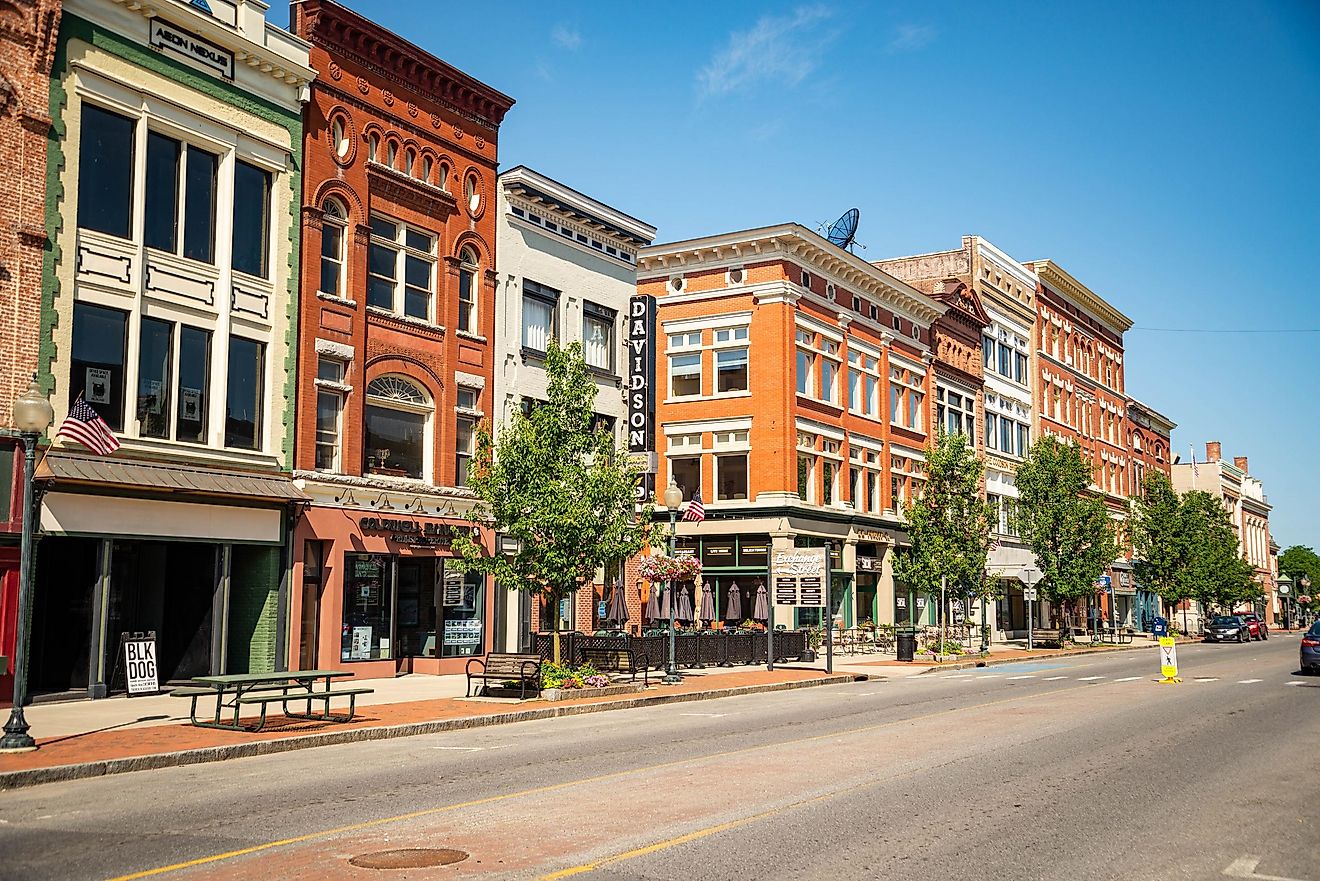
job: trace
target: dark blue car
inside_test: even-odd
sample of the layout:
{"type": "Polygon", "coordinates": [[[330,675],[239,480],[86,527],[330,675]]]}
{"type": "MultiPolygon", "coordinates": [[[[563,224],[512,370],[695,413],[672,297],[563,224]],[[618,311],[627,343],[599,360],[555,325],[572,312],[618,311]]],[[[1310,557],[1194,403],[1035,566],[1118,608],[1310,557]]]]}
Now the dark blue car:
{"type": "Polygon", "coordinates": [[[1302,637],[1300,649],[1300,664],[1302,672],[1307,673],[1313,672],[1320,673],[1320,621],[1316,621],[1302,637]]]}

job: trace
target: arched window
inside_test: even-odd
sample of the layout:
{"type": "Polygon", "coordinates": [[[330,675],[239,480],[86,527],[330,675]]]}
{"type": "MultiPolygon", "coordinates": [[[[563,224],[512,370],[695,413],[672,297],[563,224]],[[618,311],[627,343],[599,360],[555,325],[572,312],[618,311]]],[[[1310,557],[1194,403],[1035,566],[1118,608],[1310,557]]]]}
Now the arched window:
{"type": "Polygon", "coordinates": [[[351,146],[344,117],[336,116],[332,123],[331,130],[333,147],[337,156],[341,159],[347,155],[351,146]]]}
{"type": "Polygon", "coordinates": [[[425,156],[423,160],[422,179],[429,183],[432,182],[433,161],[430,156],[425,156]]]}
{"type": "Polygon", "coordinates": [[[405,151],[404,166],[403,170],[410,176],[414,174],[416,158],[416,152],[411,148],[409,148],[405,151]]]}
{"type": "Polygon", "coordinates": [[[374,133],[368,137],[369,154],[368,157],[370,161],[379,161],[379,150],[380,140],[378,135],[374,133]]]}
{"type": "Polygon", "coordinates": [[[389,141],[387,149],[387,158],[386,163],[392,168],[397,168],[398,152],[398,144],[393,141],[389,141]]]}
{"type": "Polygon", "coordinates": [[[447,163],[441,162],[439,166],[438,180],[437,181],[439,187],[447,192],[449,191],[448,179],[449,177],[449,167],[447,163]]]}
{"type": "Polygon", "coordinates": [[[367,387],[365,412],[364,473],[426,480],[430,470],[431,425],[434,408],[430,398],[418,385],[406,378],[392,375],[376,378],[367,387]]]}
{"type": "Polygon", "coordinates": [[[344,271],[344,250],[346,239],[347,212],[341,202],[332,198],[326,201],[323,210],[320,274],[320,291],[331,296],[343,297],[344,271]]]}
{"type": "Polygon", "coordinates": [[[476,252],[470,247],[464,247],[460,254],[459,281],[459,300],[458,329],[473,334],[477,333],[477,311],[475,299],[477,286],[476,277],[479,267],[476,252]]]}
{"type": "Polygon", "coordinates": [[[481,206],[481,197],[478,178],[475,174],[469,174],[466,179],[464,192],[467,203],[469,213],[476,216],[481,206]]]}

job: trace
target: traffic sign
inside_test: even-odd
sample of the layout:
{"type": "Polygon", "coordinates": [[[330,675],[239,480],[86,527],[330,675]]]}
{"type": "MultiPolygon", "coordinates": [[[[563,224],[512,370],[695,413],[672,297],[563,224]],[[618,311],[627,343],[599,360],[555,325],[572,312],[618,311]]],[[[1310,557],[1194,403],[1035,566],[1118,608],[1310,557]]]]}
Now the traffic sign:
{"type": "Polygon", "coordinates": [[[1028,587],[1023,589],[1023,599],[1029,601],[1036,601],[1038,598],[1038,593],[1037,589],[1028,587]]]}
{"type": "Polygon", "coordinates": [[[1162,677],[1160,683],[1177,683],[1182,681],[1178,676],[1178,670],[1176,654],[1176,639],[1168,636],[1161,636],[1159,641],[1161,672],[1162,677]]]}
{"type": "Polygon", "coordinates": [[[1033,587],[1043,578],[1043,573],[1037,568],[1031,565],[1027,565],[1020,569],[1017,576],[1020,581],[1028,587],[1033,587]]]}

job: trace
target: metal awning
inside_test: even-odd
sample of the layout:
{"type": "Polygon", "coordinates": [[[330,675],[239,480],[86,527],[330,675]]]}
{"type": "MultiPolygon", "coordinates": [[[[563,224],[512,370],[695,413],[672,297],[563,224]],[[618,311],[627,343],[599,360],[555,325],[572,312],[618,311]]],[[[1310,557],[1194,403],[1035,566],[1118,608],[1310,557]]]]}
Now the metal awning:
{"type": "Polygon", "coordinates": [[[276,473],[259,473],[177,464],[85,455],[53,450],[45,456],[36,473],[37,479],[54,481],[57,486],[72,484],[133,489],[177,495],[198,495],[278,501],[304,501],[310,498],[294,485],[290,476],[276,473]]]}

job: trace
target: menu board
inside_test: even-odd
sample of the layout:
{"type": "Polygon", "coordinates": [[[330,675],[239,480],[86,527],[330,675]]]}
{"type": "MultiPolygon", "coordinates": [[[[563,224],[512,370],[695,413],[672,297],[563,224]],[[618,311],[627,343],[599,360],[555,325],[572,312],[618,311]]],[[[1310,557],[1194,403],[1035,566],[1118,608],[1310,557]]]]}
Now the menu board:
{"type": "Polygon", "coordinates": [[[808,607],[823,608],[827,605],[825,588],[827,567],[826,550],[822,548],[799,548],[773,552],[771,563],[772,593],[774,606],[787,608],[808,607]]]}

